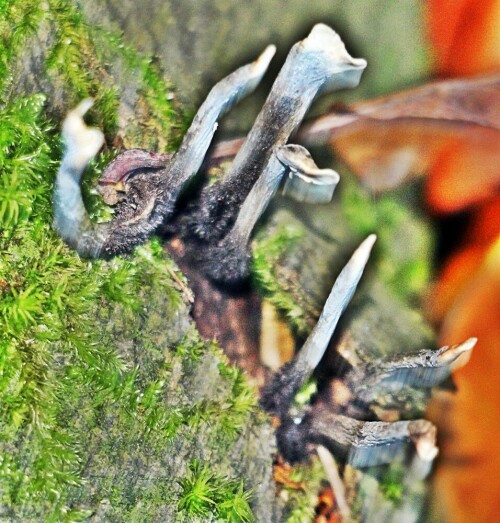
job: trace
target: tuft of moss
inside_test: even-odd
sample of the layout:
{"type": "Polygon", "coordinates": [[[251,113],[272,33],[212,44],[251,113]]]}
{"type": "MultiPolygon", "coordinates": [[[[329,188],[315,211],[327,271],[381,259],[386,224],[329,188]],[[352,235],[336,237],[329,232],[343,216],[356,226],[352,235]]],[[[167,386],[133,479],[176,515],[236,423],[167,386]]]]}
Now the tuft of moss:
{"type": "Polygon", "coordinates": [[[244,491],[243,482],[218,475],[211,471],[211,466],[207,463],[202,465],[199,460],[192,460],[187,475],[179,481],[181,488],[181,493],[178,505],[179,510],[192,517],[203,518],[214,516],[217,520],[234,523],[242,523],[255,521],[248,503],[251,496],[251,491],[244,491]]]}
{"type": "MultiPolygon", "coordinates": [[[[80,522],[97,513],[107,521],[173,521],[182,490],[176,479],[185,465],[171,457],[189,455],[198,460],[223,453],[219,472],[213,472],[221,487],[216,513],[228,521],[252,521],[247,494],[238,478],[238,468],[227,451],[257,415],[255,393],[246,383],[242,373],[231,367],[216,345],[203,343],[189,322],[182,292],[186,282],[172,260],[165,256],[160,240],[153,240],[128,257],[118,257],[109,262],[81,260],[52,231],[51,191],[62,151],[58,135],[58,111],[54,92],[67,108],[89,95],[97,99],[89,120],[104,129],[109,144],[114,142],[124,84],[116,82],[110,63],[118,63],[136,83],[138,94],[134,110],[142,124],[131,122],[132,134],[121,137],[128,146],[175,148],[186,120],[169,97],[170,87],[152,61],[123,46],[118,36],[88,25],[71,0],[8,0],[0,3],[0,347],[0,513],[11,521],[80,522]],[[16,77],[31,39],[49,28],[51,37],[41,51],[40,79],[48,88],[46,95],[16,92],[16,77]],[[194,396],[191,392],[206,360],[215,361],[212,371],[220,392],[215,399],[194,396]],[[193,443],[190,433],[195,428],[199,438],[193,443]]],[[[93,182],[116,151],[108,148],[93,164],[83,186],[92,220],[107,220],[112,214],[92,191],[93,182]]]]}
{"type": "Polygon", "coordinates": [[[387,468],[380,481],[380,489],[385,498],[397,506],[403,496],[405,489],[404,481],[406,473],[405,467],[400,463],[396,463],[387,468]]]}
{"type": "Polygon", "coordinates": [[[301,464],[294,466],[289,477],[290,481],[301,485],[300,489],[284,486],[280,496],[287,500],[287,512],[285,516],[286,523],[302,523],[306,521],[313,521],[315,514],[315,508],[318,502],[318,495],[321,490],[325,477],[323,468],[318,458],[314,456],[309,463],[301,464]]]}
{"type": "Polygon", "coordinates": [[[254,243],[252,262],[252,277],[258,287],[264,295],[284,316],[292,328],[300,335],[308,334],[310,328],[306,314],[285,289],[277,276],[276,271],[280,264],[280,260],[295,247],[306,232],[298,226],[284,225],[268,236],[264,234],[259,235],[254,243]]]}
{"type": "Polygon", "coordinates": [[[375,231],[378,237],[376,248],[376,259],[377,273],[383,282],[387,284],[397,296],[412,303],[418,300],[428,283],[431,271],[432,234],[421,213],[414,209],[414,204],[407,201],[409,191],[405,191],[406,199],[394,192],[382,195],[375,198],[352,177],[346,176],[342,180],[341,201],[341,209],[353,232],[363,237],[375,231]]]}

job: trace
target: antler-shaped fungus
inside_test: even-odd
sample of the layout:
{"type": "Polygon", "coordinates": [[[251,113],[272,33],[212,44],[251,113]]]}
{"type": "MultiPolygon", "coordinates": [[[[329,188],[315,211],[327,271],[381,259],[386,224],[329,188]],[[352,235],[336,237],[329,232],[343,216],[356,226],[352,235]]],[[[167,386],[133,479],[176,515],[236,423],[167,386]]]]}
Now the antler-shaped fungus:
{"type": "Polygon", "coordinates": [[[216,130],[218,119],[242,98],[253,91],[263,76],[275,51],[275,46],[269,46],[256,61],[240,68],[218,83],[212,90],[198,111],[177,152],[170,158],[138,150],[126,153],[126,159],[118,157],[111,165],[116,169],[106,171],[105,180],[121,181],[132,175],[137,176],[143,175],[142,184],[135,183],[127,194],[127,204],[120,205],[115,219],[110,222],[99,224],[92,223],[87,213],[81,196],[80,181],[86,165],[98,152],[105,140],[100,130],[87,127],[82,118],[92,104],[92,100],[86,100],[68,114],[63,126],[64,155],[56,180],[54,196],[54,226],[65,241],[81,255],[88,257],[108,257],[129,251],[144,241],[172,214],[176,200],[187,183],[199,169],[216,130]]]}
{"type": "MultiPolygon", "coordinates": [[[[214,280],[237,284],[248,276],[249,240],[254,226],[270,201],[285,174],[289,174],[286,191],[299,198],[308,201],[330,201],[339,178],[331,169],[318,169],[309,154],[303,147],[285,144],[298,127],[315,98],[324,93],[357,86],[366,63],[363,59],[352,59],[340,38],[333,30],[322,24],[317,24],[307,38],[293,47],[251,131],[228,171],[221,180],[203,190],[197,205],[183,221],[189,223],[182,234],[187,241],[204,244],[200,265],[214,280]]],[[[106,257],[129,251],[144,240],[171,217],[179,194],[200,168],[216,129],[218,119],[243,97],[255,89],[276,50],[270,45],[256,61],[237,70],[215,86],[197,113],[178,151],[171,157],[139,150],[128,151],[118,156],[108,167],[102,179],[104,185],[120,182],[126,186],[126,197],[118,203],[115,219],[103,224],[92,224],[85,210],[79,188],[80,179],[86,165],[102,146],[103,138],[100,131],[86,127],[82,118],[92,103],[87,100],[69,114],[63,128],[63,136],[66,146],[65,153],[57,178],[54,200],[55,214],[54,225],[63,238],[83,256],[106,257]]],[[[107,194],[108,201],[117,202],[117,197],[107,194]]]]}
{"type": "MultiPolygon", "coordinates": [[[[198,253],[198,266],[217,282],[237,284],[248,275],[250,254],[248,246],[253,229],[286,174],[285,191],[300,201],[323,202],[330,200],[339,178],[335,171],[318,168],[305,148],[286,143],[298,127],[315,98],[324,93],[357,86],[366,63],[363,59],[352,59],[337,33],[320,23],[315,26],[308,37],[292,48],[254,125],[226,174],[218,182],[204,188],[196,205],[187,208],[184,215],[174,223],[182,240],[198,253]]],[[[311,375],[325,353],[333,333],[360,280],[376,238],[371,234],[357,249],[336,280],[318,322],[295,359],[277,372],[264,389],[261,400],[263,408],[279,418],[278,443],[283,456],[291,462],[307,458],[311,446],[321,445],[348,458],[354,466],[368,466],[388,462],[405,442],[412,441],[421,460],[430,461],[436,456],[435,427],[426,420],[388,422],[359,420],[347,415],[351,403],[369,405],[382,394],[389,397],[407,387],[429,388],[446,380],[453,368],[465,362],[476,341],[474,337],[461,344],[432,351],[426,350],[355,367],[335,381],[342,391],[333,406],[314,405],[296,414],[293,404],[296,393],[311,375]]],[[[237,70],[216,85],[198,111],[179,149],[173,156],[139,150],[126,151],[110,163],[101,181],[105,186],[121,182],[127,190],[124,199],[118,202],[115,220],[101,224],[92,223],[85,209],[80,190],[80,180],[87,163],[97,154],[105,139],[100,131],[86,126],[82,118],[93,102],[86,100],[68,114],[63,126],[65,153],[57,176],[54,195],[54,225],[63,238],[83,256],[106,257],[129,251],[144,240],[173,215],[175,204],[181,192],[200,168],[217,127],[218,119],[259,84],[276,49],[270,45],[256,61],[237,70]]],[[[115,196],[110,192],[107,196],[116,202],[115,196]]]]}

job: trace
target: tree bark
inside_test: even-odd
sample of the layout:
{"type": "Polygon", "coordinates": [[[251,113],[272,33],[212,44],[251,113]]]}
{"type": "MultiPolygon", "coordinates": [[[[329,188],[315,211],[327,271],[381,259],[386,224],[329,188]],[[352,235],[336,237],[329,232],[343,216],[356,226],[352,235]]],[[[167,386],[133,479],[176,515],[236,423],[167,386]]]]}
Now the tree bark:
{"type": "MultiPolygon", "coordinates": [[[[143,284],[132,308],[103,299],[95,306],[95,329],[112,342],[112,349],[131,373],[120,397],[112,397],[105,392],[83,394],[78,404],[68,404],[62,425],[73,427],[83,465],[78,473],[84,483],[66,486],[64,504],[86,510],[90,521],[150,521],[193,521],[179,507],[183,483],[195,458],[209,465],[211,471],[221,477],[242,479],[245,489],[253,491],[251,505],[256,522],[280,522],[293,507],[277,494],[282,488],[273,480],[273,460],[277,451],[271,421],[256,407],[257,391],[249,407],[241,408],[242,386],[220,352],[208,342],[215,335],[232,360],[241,364],[261,385],[269,373],[257,359],[258,347],[260,302],[254,287],[236,296],[208,287],[195,273],[191,275],[195,296],[194,317],[206,342],[201,345],[193,321],[186,285],[168,256],[165,261],[170,291],[151,277],[159,271],[156,261],[141,266],[143,284]],[[155,402],[141,404],[139,399],[155,389],[155,402]],[[127,387],[141,391],[137,396],[127,392],[127,387]],[[255,312],[256,321],[245,321],[255,312]]],[[[56,124],[77,98],[90,95],[99,97],[101,88],[120,87],[115,128],[96,108],[95,119],[107,127],[107,137],[117,145],[162,149],[170,147],[166,136],[159,136],[169,124],[174,131],[183,125],[174,105],[165,121],[160,121],[163,108],[158,109],[153,96],[144,94],[144,65],[135,57],[132,61],[111,45],[107,50],[92,48],[85,26],[79,26],[83,59],[79,66],[88,68],[91,79],[85,79],[89,92],[79,92],[76,81],[65,81],[65,63],[48,72],[47,61],[58,42],[61,18],[43,16],[37,30],[27,37],[11,66],[10,99],[42,91],[47,97],[46,110],[56,124]]],[[[285,226],[300,229],[302,238],[266,264],[277,288],[267,292],[271,299],[284,295],[299,311],[292,325],[301,339],[315,322],[334,279],[359,238],[336,203],[328,206],[295,205],[279,197],[265,217],[257,248],[285,226]]],[[[392,354],[429,347],[433,335],[415,310],[397,298],[373,268],[344,319],[320,368],[322,373],[335,374],[342,367],[392,354]]],[[[42,499],[20,512],[19,507],[3,505],[2,511],[9,521],[34,521],[52,511],[42,499]]],[[[21,461],[36,461],[38,451],[20,437],[14,451],[21,461]]],[[[367,475],[346,469],[353,504],[367,475]]],[[[425,393],[409,399],[406,415],[421,414],[427,398],[425,393]]],[[[385,515],[391,509],[378,490],[375,496],[385,515]]],[[[132,262],[150,260],[148,251],[140,251],[131,258],[132,262]]],[[[112,2],[105,3],[107,16],[113,17],[112,2]]],[[[128,26],[135,18],[119,12],[128,26]]],[[[201,517],[200,521],[216,521],[216,514],[201,517]]],[[[366,505],[359,510],[358,519],[365,517],[366,505]]],[[[84,10],[90,11],[94,4],[90,1],[84,10]]],[[[178,59],[190,61],[180,53],[178,59]]],[[[319,394],[329,394],[326,387],[319,394]]],[[[59,361],[62,370],[66,361],[59,361]]]]}

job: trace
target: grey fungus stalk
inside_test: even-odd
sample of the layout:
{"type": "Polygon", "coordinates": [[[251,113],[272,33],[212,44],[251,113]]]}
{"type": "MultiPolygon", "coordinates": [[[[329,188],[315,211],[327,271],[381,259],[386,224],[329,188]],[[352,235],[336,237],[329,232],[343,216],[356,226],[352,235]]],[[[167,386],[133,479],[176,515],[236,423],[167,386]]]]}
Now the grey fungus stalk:
{"type": "Polygon", "coordinates": [[[426,420],[398,421],[394,422],[362,421],[325,411],[319,415],[309,418],[308,437],[313,441],[323,444],[337,455],[342,456],[354,467],[363,467],[380,465],[392,461],[401,450],[404,445],[411,441],[414,445],[418,456],[424,461],[431,461],[437,456],[438,452],[436,445],[436,428],[432,423],[426,420]]]}
{"type": "Polygon", "coordinates": [[[270,413],[282,417],[286,416],[295,395],[311,375],[319,363],[328,347],[331,338],[341,316],[352,297],[360,280],[376,239],[376,235],[369,235],[356,250],[337,278],[334,284],[317,323],[295,359],[282,367],[271,379],[262,393],[261,403],[264,409],[270,413]]]}
{"type": "Polygon", "coordinates": [[[228,171],[221,181],[209,188],[201,198],[198,211],[194,218],[192,229],[196,236],[205,241],[222,238],[234,222],[241,204],[245,199],[259,177],[266,179],[260,186],[265,190],[267,201],[279,183],[279,174],[284,172],[275,157],[275,149],[286,144],[290,136],[297,130],[313,101],[319,96],[326,93],[356,87],[366,66],[366,60],[352,58],[346,50],[344,44],[337,33],[323,24],[317,24],[307,38],[293,46],[276,80],[266,101],[253,126],[228,171]]]}
{"type": "Polygon", "coordinates": [[[251,255],[249,244],[253,229],[274,195],[282,179],[288,174],[283,192],[297,200],[313,203],[327,203],[332,199],[334,190],[340,179],[338,173],[331,169],[319,169],[314,162],[309,152],[300,145],[291,145],[276,146],[264,171],[259,177],[241,206],[239,213],[233,226],[223,239],[210,248],[210,253],[204,266],[204,271],[215,281],[236,286],[249,275],[251,255]]]}
{"type": "Polygon", "coordinates": [[[286,460],[292,463],[306,460],[314,446],[323,446],[355,467],[367,467],[388,463],[407,448],[408,443],[412,443],[419,460],[431,463],[438,453],[435,425],[426,420],[396,421],[363,421],[347,415],[353,403],[353,412],[360,412],[360,406],[364,404],[366,411],[381,398],[394,408],[398,400],[398,396],[406,387],[427,389],[439,385],[448,378],[453,370],[466,363],[477,340],[473,337],[458,345],[446,346],[436,350],[424,350],[411,354],[403,354],[371,364],[358,365],[341,377],[334,380],[337,392],[333,405],[318,404],[299,410],[294,403],[295,395],[311,376],[323,357],[339,320],[351,300],[365,268],[376,237],[372,234],[357,249],[336,280],[317,323],[296,357],[277,371],[264,388],[261,398],[261,405],[265,410],[279,419],[277,438],[280,451],[286,460]]]}
{"type": "Polygon", "coordinates": [[[296,187],[301,184],[304,193],[304,186],[310,184],[321,188],[317,195],[304,195],[301,199],[324,203],[331,200],[335,186],[338,182],[338,174],[331,170],[319,170],[306,150],[302,147],[286,144],[291,135],[297,130],[310,106],[317,97],[323,94],[357,86],[366,65],[366,60],[352,58],[347,52],[341,39],[334,31],[322,24],[317,24],[306,39],[296,44],[290,52],[255,123],[224,177],[204,192],[191,222],[191,233],[198,239],[211,245],[210,253],[206,258],[205,271],[216,281],[236,284],[248,276],[250,255],[248,244],[253,227],[266,208],[286,173],[293,173],[294,184],[288,184],[288,189],[297,198],[300,193],[296,187]]]}
{"type": "Polygon", "coordinates": [[[219,82],[211,91],[198,111],[177,152],[172,156],[140,150],[125,151],[109,164],[100,182],[105,201],[116,206],[114,219],[104,224],[91,223],[79,194],[80,178],[86,163],[97,153],[99,146],[81,162],[78,176],[73,176],[74,169],[67,168],[79,155],[77,144],[85,151],[85,138],[100,132],[85,126],[83,116],[90,104],[86,101],[68,116],[68,122],[75,122],[69,133],[63,132],[66,148],[57,184],[66,188],[56,191],[54,202],[56,219],[54,224],[65,240],[84,257],[108,257],[130,251],[168,221],[178,235],[199,254],[199,268],[215,281],[227,285],[237,286],[249,277],[250,241],[252,230],[285,177],[285,191],[296,199],[318,203],[330,202],[339,178],[335,170],[318,168],[307,150],[297,145],[287,145],[288,138],[296,131],[313,101],[321,94],[357,86],[366,64],[364,60],[351,58],[338,34],[323,24],[317,24],[306,38],[292,48],[248,137],[223,178],[202,190],[198,202],[174,214],[175,206],[180,194],[201,167],[221,116],[255,88],[264,74],[275,51],[275,46],[269,46],[255,62],[240,68],[219,82]],[[78,200],[77,213],[72,202],[78,200]]]}
{"type": "Polygon", "coordinates": [[[470,338],[464,342],[450,346],[445,346],[436,350],[425,349],[411,354],[403,354],[380,362],[360,365],[355,367],[347,373],[343,380],[348,389],[350,397],[356,397],[357,401],[369,405],[385,394],[385,401],[390,402],[393,407],[398,404],[398,398],[393,396],[408,388],[427,388],[438,386],[448,378],[453,371],[465,365],[470,357],[473,348],[477,342],[477,338],[470,338]]]}
{"type": "Polygon", "coordinates": [[[65,146],[65,152],[56,179],[53,199],[54,213],[54,227],[65,241],[81,255],[95,257],[100,256],[107,232],[106,227],[99,227],[92,224],[86,210],[83,200],[80,187],[81,178],[87,165],[100,150],[104,142],[104,137],[101,131],[95,128],[90,128],[85,125],[83,117],[93,103],[89,98],[82,102],[72,111],[68,114],[63,124],[62,135],[65,146]]]}

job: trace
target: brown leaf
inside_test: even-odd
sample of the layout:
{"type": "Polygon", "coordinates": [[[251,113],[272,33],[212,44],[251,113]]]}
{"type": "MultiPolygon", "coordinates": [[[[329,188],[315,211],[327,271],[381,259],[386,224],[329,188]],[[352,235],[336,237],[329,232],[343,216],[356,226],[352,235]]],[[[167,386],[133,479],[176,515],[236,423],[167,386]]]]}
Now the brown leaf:
{"type": "Polygon", "coordinates": [[[273,477],[276,482],[281,484],[290,489],[295,490],[305,490],[305,486],[304,482],[298,482],[291,479],[291,475],[293,471],[292,467],[288,463],[281,462],[274,465],[273,473],[273,477]]]}
{"type": "MultiPolygon", "coordinates": [[[[343,161],[374,191],[383,191],[396,187],[411,175],[429,174],[427,189],[427,199],[432,208],[439,212],[453,212],[492,196],[500,187],[500,73],[474,78],[436,82],[396,94],[338,109],[305,125],[299,133],[298,141],[309,145],[330,144],[343,161]]],[[[243,138],[217,144],[211,157],[212,165],[234,157],[242,144],[243,138]]]]}
{"type": "Polygon", "coordinates": [[[430,204],[438,211],[455,211],[492,195],[500,186],[500,74],[496,74],[464,80],[452,80],[433,83],[397,94],[353,105],[347,110],[328,114],[305,126],[300,133],[300,140],[310,144],[330,143],[334,150],[363,180],[372,190],[381,191],[395,187],[410,175],[432,172],[427,189],[430,204]]]}

